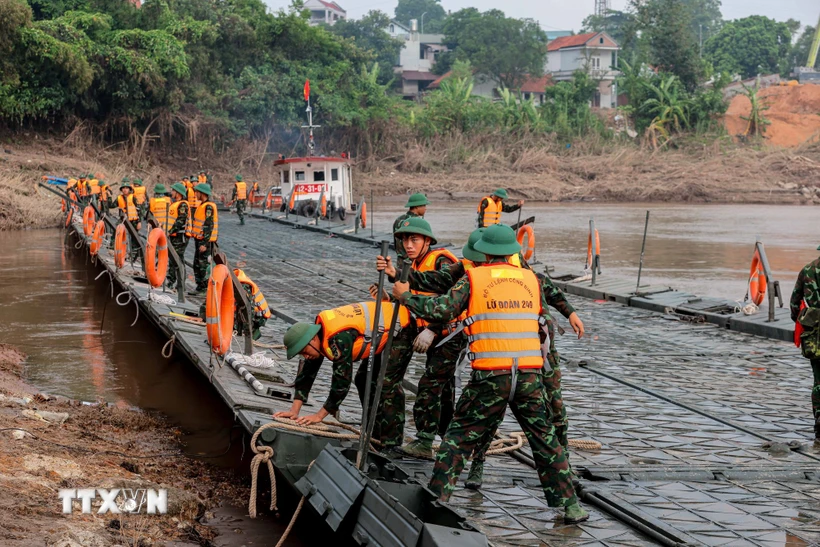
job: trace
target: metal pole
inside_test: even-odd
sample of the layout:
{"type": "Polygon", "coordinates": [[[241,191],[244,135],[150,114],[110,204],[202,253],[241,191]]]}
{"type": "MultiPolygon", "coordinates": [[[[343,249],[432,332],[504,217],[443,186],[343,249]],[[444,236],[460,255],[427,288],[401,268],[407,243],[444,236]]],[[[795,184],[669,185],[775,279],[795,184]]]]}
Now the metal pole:
{"type": "Polygon", "coordinates": [[[636,289],[635,293],[638,294],[640,293],[640,281],[641,277],[645,251],[646,242],[648,226],[650,211],[646,211],[645,227],[643,237],[642,247],[640,257],[640,261],[638,274],[637,279],[636,289]]]}
{"type": "MultiPolygon", "coordinates": [[[[383,357],[376,385],[372,404],[369,410],[367,424],[362,430],[362,435],[365,435],[363,444],[368,451],[380,400],[381,394],[388,366],[394,338],[395,328],[398,319],[400,308],[400,304],[395,302],[389,326],[388,335],[385,347],[382,353],[383,357]]],[[[406,283],[412,265],[410,262],[402,264],[403,260],[399,258],[398,266],[401,272],[399,280],[406,283]]]]}
{"type": "Polygon", "coordinates": [[[243,332],[244,338],[244,355],[253,355],[253,341],[252,337],[253,333],[253,308],[243,286],[234,273],[228,262],[227,256],[216,247],[213,259],[214,264],[222,264],[226,266],[230,275],[235,293],[239,294],[239,302],[236,304],[243,309],[247,326],[247,332],[243,332]]]}
{"type": "Polygon", "coordinates": [[[778,291],[775,288],[775,281],[773,280],[773,276],[765,251],[763,243],[758,236],[755,243],[756,250],[760,256],[767,282],[768,304],[769,305],[767,322],[775,322],[775,299],[778,291]]]}
{"type": "Polygon", "coordinates": [[[595,286],[597,278],[597,263],[598,251],[596,243],[595,232],[595,228],[594,219],[591,218],[589,222],[590,230],[590,238],[592,254],[591,266],[592,270],[592,278],[591,285],[595,286]]]}
{"type": "Polygon", "coordinates": [[[371,190],[371,217],[370,222],[371,234],[371,238],[374,238],[373,218],[374,206],[373,208],[374,200],[374,192],[372,188],[371,190]]]}
{"type": "MultiPolygon", "coordinates": [[[[367,364],[365,390],[363,401],[362,418],[362,431],[366,431],[369,426],[367,421],[371,388],[371,384],[373,376],[373,370],[377,349],[379,345],[381,335],[379,331],[382,302],[381,296],[384,288],[386,274],[383,269],[379,276],[376,304],[374,313],[371,340],[370,351],[367,364]]],[[[360,434],[360,440],[357,458],[357,466],[359,470],[364,470],[367,458],[366,457],[369,450],[369,446],[365,444],[366,434],[360,434]]],[[[387,256],[389,251],[389,243],[386,239],[381,242],[381,256],[387,256]]],[[[386,362],[382,367],[386,367],[386,362]]]]}

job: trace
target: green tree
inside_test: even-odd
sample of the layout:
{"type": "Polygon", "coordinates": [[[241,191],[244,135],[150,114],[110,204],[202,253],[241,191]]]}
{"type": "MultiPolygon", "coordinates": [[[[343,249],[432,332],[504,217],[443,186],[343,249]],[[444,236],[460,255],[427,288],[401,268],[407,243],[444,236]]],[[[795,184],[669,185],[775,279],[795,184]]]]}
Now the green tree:
{"type": "Polygon", "coordinates": [[[720,0],[683,0],[691,16],[691,22],[690,26],[692,33],[697,39],[699,44],[705,42],[719,31],[723,23],[720,0]]]}
{"type": "Polygon", "coordinates": [[[409,27],[411,19],[417,19],[419,26],[421,32],[422,20],[422,15],[424,16],[423,23],[423,29],[425,33],[440,33],[447,15],[439,0],[399,0],[395,12],[395,19],[402,24],[409,27]]]}
{"type": "Polygon", "coordinates": [[[704,55],[714,66],[719,72],[739,73],[743,78],[750,78],[760,74],[777,73],[788,74],[791,70],[789,54],[791,50],[791,33],[789,25],[763,16],[752,16],[726,23],[719,32],[704,44],[704,55]]]}
{"type": "Polygon", "coordinates": [[[371,54],[373,59],[379,65],[379,83],[386,84],[392,80],[394,76],[392,68],[397,65],[400,52],[404,45],[403,41],[393,38],[385,31],[390,23],[390,19],[385,13],[378,11],[371,11],[360,20],[341,20],[331,27],[331,32],[339,36],[353,40],[355,45],[371,54]]]}
{"type": "Polygon", "coordinates": [[[692,29],[693,19],[691,10],[680,0],[631,0],[631,8],[635,16],[635,27],[631,29],[633,37],[639,42],[637,47],[648,63],[662,71],[676,75],[687,90],[693,91],[705,74],[704,66],[699,57],[698,45],[692,29]]]}
{"type": "Polygon", "coordinates": [[[806,26],[803,32],[794,44],[790,52],[788,65],[792,67],[801,67],[806,66],[809,56],[814,37],[816,31],[816,27],[806,26]]]}
{"type": "Polygon", "coordinates": [[[467,8],[452,15],[444,26],[445,40],[449,47],[453,47],[456,59],[469,61],[477,73],[485,74],[504,87],[517,91],[528,76],[539,76],[543,74],[547,39],[537,22],[529,19],[518,19],[508,18],[500,10],[491,10],[482,14],[473,8],[467,8]]]}

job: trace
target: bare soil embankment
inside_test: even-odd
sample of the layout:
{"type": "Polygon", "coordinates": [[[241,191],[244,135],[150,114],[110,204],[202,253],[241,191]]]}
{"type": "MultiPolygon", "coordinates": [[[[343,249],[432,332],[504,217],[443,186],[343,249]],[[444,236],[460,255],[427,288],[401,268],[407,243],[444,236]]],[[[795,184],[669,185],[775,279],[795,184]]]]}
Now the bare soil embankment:
{"type": "Polygon", "coordinates": [[[179,545],[209,545],[216,533],[197,521],[220,501],[228,500],[240,505],[247,501],[247,488],[235,486],[238,482],[232,474],[179,454],[179,432],[162,421],[145,413],[100,405],[90,406],[39,394],[20,379],[26,357],[11,346],[0,344],[0,544],[9,547],[39,545],[63,547],[158,546],[170,541],[180,541],[179,545]],[[68,488],[164,488],[168,489],[168,515],[126,514],[81,514],[78,505],[72,515],[63,514],[58,490],[68,488]]]}
{"type": "MultiPolygon", "coordinates": [[[[776,86],[760,90],[757,95],[760,102],[765,109],[762,113],[763,117],[769,121],[763,136],[764,141],[772,145],[783,147],[795,147],[814,142],[820,142],[820,84],[804,84],[795,86],[776,86]]],[[[745,135],[748,130],[748,119],[751,109],[751,101],[744,95],[737,95],[732,99],[725,117],[724,122],[728,133],[733,136],[745,135]]]]}
{"type": "MultiPolygon", "coordinates": [[[[354,167],[354,193],[367,195],[372,188],[379,195],[400,195],[411,192],[444,193],[454,199],[472,199],[497,187],[507,187],[515,197],[547,201],[769,203],[820,204],[820,142],[792,148],[772,148],[764,144],[738,146],[728,137],[706,143],[683,142],[681,149],[653,152],[631,144],[562,148],[521,147],[516,152],[502,156],[490,148],[483,154],[470,154],[468,161],[453,160],[459,149],[458,142],[434,152],[418,147],[405,150],[402,157],[367,162],[368,170],[354,167]]],[[[247,180],[259,180],[263,187],[275,181],[271,162],[244,164],[248,168],[231,167],[229,158],[212,158],[213,167],[202,158],[153,156],[138,168],[130,167],[124,156],[116,151],[30,138],[27,143],[0,147],[0,230],[58,226],[60,218],[58,197],[35,186],[46,174],[62,176],[93,172],[112,184],[126,176],[143,178],[150,191],[158,181],[165,184],[205,167],[212,171],[218,196],[229,193],[235,172],[241,172],[247,180]]]]}

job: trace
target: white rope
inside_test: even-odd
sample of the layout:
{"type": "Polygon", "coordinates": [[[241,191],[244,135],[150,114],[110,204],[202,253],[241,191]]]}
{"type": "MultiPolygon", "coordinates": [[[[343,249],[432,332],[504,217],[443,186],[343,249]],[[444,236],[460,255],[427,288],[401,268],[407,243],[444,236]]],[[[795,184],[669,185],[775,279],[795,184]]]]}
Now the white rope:
{"type": "Polygon", "coordinates": [[[749,303],[743,306],[742,306],[741,310],[744,314],[744,315],[748,316],[756,314],[759,310],[759,307],[755,304],[753,302],[749,302],[749,303]]]}
{"type": "Polygon", "coordinates": [[[134,320],[130,326],[132,327],[135,326],[139,318],[139,305],[136,299],[134,299],[130,291],[126,290],[116,296],[116,303],[121,306],[126,306],[133,301],[136,307],[136,315],[134,320]],[[120,302],[120,296],[127,295],[129,299],[124,302],[120,302]]]}
{"type": "Polygon", "coordinates": [[[263,384],[256,379],[251,372],[246,369],[242,364],[250,364],[245,361],[246,356],[238,353],[230,352],[225,357],[224,362],[227,362],[257,393],[264,393],[265,391],[263,384]]]}
{"type": "Polygon", "coordinates": [[[274,358],[266,356],[264,351],[258,352],[251,355],[240,355],[241,360],[248,366],[261,369],[270,369],[279,366],[279,363],[274,358]]]}
{"type": "Polygon", "coordinates": [[[161,351],[161,355],[168,360],[172,356],[175,342],[176,340],[176,336],[177,335],[173,334],[170,339],[166,342],[161,351]]]}
{"type": "Polygon", "coordinates": [[[149,290],[147,297],[144,300],[166,305],[177,305],[177,301],[171,297],[167,295],[156,293],[152,290],[149,290]]]}

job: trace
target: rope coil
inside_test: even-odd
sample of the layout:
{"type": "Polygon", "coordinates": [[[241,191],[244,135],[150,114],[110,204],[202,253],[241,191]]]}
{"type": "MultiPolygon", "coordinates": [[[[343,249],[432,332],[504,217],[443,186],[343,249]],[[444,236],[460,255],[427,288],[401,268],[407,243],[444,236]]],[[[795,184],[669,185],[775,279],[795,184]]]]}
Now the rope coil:
{"type": "Polygon", "coordinates": [[[126,290],[116,296],[115,300],[118,305],[123,307],[128,305],[129,303],[134,302],[136,309],[136,314],[134,320],[130,326],[132,327],[136,325],[138,321],[139,317],[139,307],[138,300],[134,299],[130,291],[126,290]],[[127,295],[128,299],[124,302],[120,300],[123,295],[127,295]]]}
{"type": "Polygon", "coordinates": [[[173,334],[170,339],[166,342],[161,350],[161,355],[166,359],[170,359],[173,353],[174,345],[176,340],[176,336],[177,335],[173,334]]]}
{"type": "MultiPolygon", "coordinates": [[[[498,438],[492,441],[485,455],[498,455],[513,451],[522,448],[527,442],[524,432],[519,431],[510,433],[509,437],[498,438]]],[[[600,450],[603,444],[598,441],[585,439],[570,439],[567,446],[582,450],[600,450]]]]}

